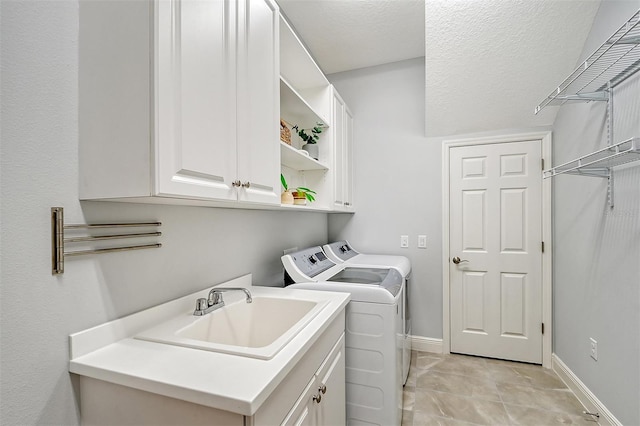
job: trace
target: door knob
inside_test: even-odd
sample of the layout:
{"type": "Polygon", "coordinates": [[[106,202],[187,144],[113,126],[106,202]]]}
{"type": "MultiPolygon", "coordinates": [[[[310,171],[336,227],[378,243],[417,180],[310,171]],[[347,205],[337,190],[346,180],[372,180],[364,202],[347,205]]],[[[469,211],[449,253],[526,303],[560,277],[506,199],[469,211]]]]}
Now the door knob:
{"type": "Polygon", "coordinates": [[[246,183],[242,183],[241,185],[242,187],[247,189],[250,188],[250,183],[248,180],[246,183]]]}
{"type": "Polygon", "coordinates": [[[455,256],[457,257],[452,258],[452,262],[457,265],[458,264],[462,263],[463,262],[468,262],[468,260],[463,260],[465,259],[461,260],[459,257],[455,256]]]}
{"type": "Polygon", "coordinates": [[[321,402],[322,398],[322,397],[319,393],[318,395],[314,395],[312,399],[313,399],[314,402],[319,403],[321,402]]]}
{"type": "Polygon", "coordinates": [[[320,393],[325,394],[327,390],[327,389],[326,385],[322,384],[318,387],[319,392],[322,392],[320,393]]]}
{"type": "Polygon", "coordinates": [[[242,184],[240,180],[235,180],[237,181],[233,181],[232,184],[233,187],[238,187],[242,186],[242,184]]]}

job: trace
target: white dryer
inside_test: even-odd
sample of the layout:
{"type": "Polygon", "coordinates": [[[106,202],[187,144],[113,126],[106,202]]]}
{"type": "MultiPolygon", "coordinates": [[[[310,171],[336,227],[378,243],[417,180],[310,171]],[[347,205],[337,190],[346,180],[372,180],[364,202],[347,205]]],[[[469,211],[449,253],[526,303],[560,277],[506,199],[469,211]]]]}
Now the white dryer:
{"type": "Polygon", "coordinates": [[[404,281],[401,274],[394,268],[362,267],[344,264],[338,265],[327,258],[321,247],[317,246],[285,255],[281,259],[288,274],[294,283],[292,287],[316,290],[348,292],[352,295],[346,310],[346,330],[345,334],[346,352],[346,392],[347,424],[400,425],[402,416],[402,373],[404,281]]]}
{"type": "Polygon", "coordinates": [[[404,320],[404,340],[402,362],[402,369],[403,385],[407,381],[410,364],[411,354],[411,318],[409,306],[409,298],[411,275],[411,264],[409,259],[405,256],[373,254],[366,254],[360,253],[352,248],[348,241],[344,240],[328,244],[323,246],[323,250],[328,258],[337,264],[346,264],[354,266],[394,268],[399,271],[405,280],[404,309],[405,316],[404,320]]]}

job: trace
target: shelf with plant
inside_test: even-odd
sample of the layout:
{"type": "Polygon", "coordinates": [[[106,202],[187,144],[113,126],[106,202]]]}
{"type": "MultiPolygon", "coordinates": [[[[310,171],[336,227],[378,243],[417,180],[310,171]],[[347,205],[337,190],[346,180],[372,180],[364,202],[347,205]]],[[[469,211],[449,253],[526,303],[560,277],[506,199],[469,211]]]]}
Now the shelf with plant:
{"type": "Polygon", "coordinates": [[[311,170],[328,170],[328,166],[327,166],[321,162],[310,157],[306,151],[302,152],[302,150],[297,149],[281,141],[280,146],[281,164],[294,170],[300,171],[311,170]]]}
{"type": "Polygon", "coordinates": [[[299,205],[304,206],[315,201],[317,193],[313,190],[306,187],[300,186],[290,189],[286,180],[286,179],[282,173],[280,176],[282,186],[284,190],[281,195],[281,204],[286,205],[299,205]]]}
{"type": "Polygon", "coordinates": [[[299,137],[304,143],[302,149],[309,153],[309,156],[318,161],[319,155],[319,149],[317,143],[319,141],[321,133],[323,132],[323,126],[324,126],[322,122],[317,122],[314,126],[309,129],[302,128],[298,125],[294,125],[291,130],[296,133],[299,137]]]}

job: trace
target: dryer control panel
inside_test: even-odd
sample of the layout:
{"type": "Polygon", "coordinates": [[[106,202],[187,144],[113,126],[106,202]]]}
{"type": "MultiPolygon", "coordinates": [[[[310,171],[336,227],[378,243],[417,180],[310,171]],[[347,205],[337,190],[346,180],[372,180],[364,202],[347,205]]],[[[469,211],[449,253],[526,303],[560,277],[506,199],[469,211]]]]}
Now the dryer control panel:
{"type": "Polygon", "coordinates": [[[312,278],[321,273],[336,265],[336,264],[326,257],[320,246],[316,246],[288,254],[295,265],[303,274],[311,278],[312,278]]]}

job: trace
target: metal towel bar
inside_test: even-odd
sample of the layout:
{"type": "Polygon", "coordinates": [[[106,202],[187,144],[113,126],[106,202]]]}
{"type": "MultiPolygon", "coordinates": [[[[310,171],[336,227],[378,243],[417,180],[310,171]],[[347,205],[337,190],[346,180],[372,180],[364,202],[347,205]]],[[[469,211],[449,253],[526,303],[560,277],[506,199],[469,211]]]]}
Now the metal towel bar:
{"type": "Polygon", "coordinates": [[[92,249],[80,250],[65,252],[65,243],[72,243],[98,241],[129,238],[136,238],[157,237],[162,235],[160,231],[102,235],[92,236],[77,236],[65,238],[65,230],[97,229],[112,228],[124,228],[157,227],[161,226],[161,222],[110,223],[106,224],[80,224],[64,225],[64,211],[62,207],[51,207],[51,214],[52,238],[52,274],[55,275],[64,273],[64,260],[65,256],[76,256],[92,254],[100,254],[110,252],[137,250],[149,248],[158,248],[163,245],[159,243],[92,249]]]}

